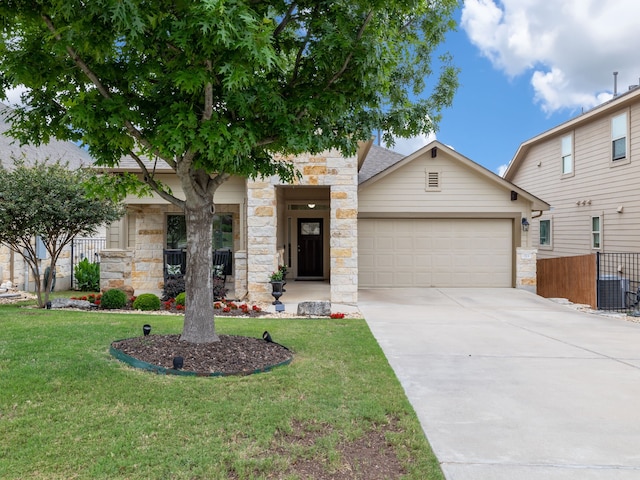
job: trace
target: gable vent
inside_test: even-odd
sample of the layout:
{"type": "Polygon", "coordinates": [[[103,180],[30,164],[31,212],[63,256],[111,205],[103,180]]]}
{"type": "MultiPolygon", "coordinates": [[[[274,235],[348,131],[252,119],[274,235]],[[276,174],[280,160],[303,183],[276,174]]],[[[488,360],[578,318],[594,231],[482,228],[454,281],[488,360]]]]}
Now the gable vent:
{"type": "Polygon", "coordinates": [[[426,191],[440,191],[441,186],[440,184],[441,180],[440,176],[440,172],[436,171],[430,171],[426,170],[426,191]]]}

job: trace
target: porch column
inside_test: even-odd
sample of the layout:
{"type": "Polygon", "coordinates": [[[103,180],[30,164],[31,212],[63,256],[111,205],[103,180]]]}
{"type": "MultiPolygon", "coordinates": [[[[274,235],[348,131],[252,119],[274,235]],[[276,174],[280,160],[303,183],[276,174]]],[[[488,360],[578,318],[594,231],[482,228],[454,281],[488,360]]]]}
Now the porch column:
{"type": "Polygon", "coordinates": [[[268,282],[268,277],[277,267],[277,223],[276,194],[274,186],[271,181],[258,180],[254,181],[248,180],[247,185],[247,288],[250,301],[255,302],[268,302],[272,301],[270,284],[268,282]]]}
{"type": "Polygon", "coordinates": [[[330,246],[331,268],[331,303],[357,305],[358,277],[358,258],[357,253],[358,247],[357,224],[357,186],[353,180],[353,184],[346,183],[331,186],[331,229],[330,246]]]}
{"type": "Polygon", "coordinates": [[[531,291],[532,293],[536,293],[537,280],[537,249],[525,248],[520,247],[516,249],[516,288],[531,291]]]}

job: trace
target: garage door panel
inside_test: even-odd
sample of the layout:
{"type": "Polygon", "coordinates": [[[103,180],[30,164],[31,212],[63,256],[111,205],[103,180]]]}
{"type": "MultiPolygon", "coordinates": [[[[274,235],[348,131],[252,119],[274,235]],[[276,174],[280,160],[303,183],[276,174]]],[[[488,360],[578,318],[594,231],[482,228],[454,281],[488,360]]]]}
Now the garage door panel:
{"type": "Polygon", "coordinates": [[[512,220],[508,219],[361,219],[359,223],[359,281],[361,286],[389,286],[458,287],[471,286],[512,287],[512,220]]]}

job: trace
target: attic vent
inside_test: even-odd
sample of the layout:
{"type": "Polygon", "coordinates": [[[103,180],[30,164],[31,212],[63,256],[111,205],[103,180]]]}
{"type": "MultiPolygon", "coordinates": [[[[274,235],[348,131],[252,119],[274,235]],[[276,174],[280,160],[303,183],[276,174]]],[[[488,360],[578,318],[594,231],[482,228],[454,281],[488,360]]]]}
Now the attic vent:
{"type": "Polygon", "coordinates": [[[441,187],[440,182],[440,172],[436,171],[432,171],[426,170],[426,191],[440,191],[441,187]]]}

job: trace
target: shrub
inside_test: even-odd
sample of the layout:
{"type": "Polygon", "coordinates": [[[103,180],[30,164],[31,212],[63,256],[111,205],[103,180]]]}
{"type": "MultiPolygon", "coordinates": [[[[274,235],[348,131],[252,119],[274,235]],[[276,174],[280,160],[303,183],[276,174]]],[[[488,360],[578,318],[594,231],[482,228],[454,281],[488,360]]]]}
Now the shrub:
{"type": "Polygon", "coordinates": [[[76,265],[74,269],[74,273],[78,290],[83,291],[98,291],[100,287],[100,264],[95,262],[89,262],[86,257],[76,265]]]}
{"type": "Polygon", "coordinates": [[[186,300],[186,293],[184,292],[182,292],[175,297],[175,301],[176,305],[180,305],[185,306],[186,300]]]}
{"type": "Polygon", "coordinates": [[[137,310],[148,311],[159,310],[161,305],[160,298],[156,295],[152,293],[144,293],[139,295],[133,303],[133,308],[137,310]]]}
{"type": "Polygon", "coordinates": [[[184,277],[180,277],[176,278],[168,278],[166,281],[164,286],[162,300],[166,301],[172,298],[176,298],[179,294],[185,291],[185,282],[184,277]]]}
{"type": "Polygon", "coordinates": [[[214,300],[219,300],[225,298],[228,291],[225,287],[224,277],[214,276],[213,279],[213,292],[214,300]]]}
{"type": "Polygon", "coordinates": [[[127,302],[127,296],[125,292],[119,289],[112,289],[105,291],[102,295],[101,302],[100,304],[102,308],[107,309],[120,309],[126,306],[127,302]]]}

